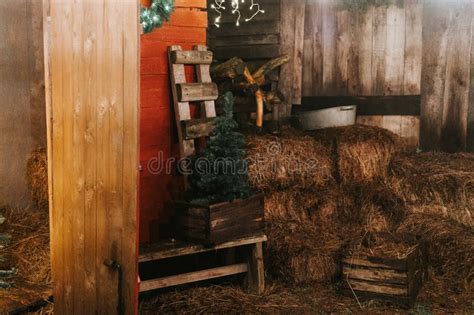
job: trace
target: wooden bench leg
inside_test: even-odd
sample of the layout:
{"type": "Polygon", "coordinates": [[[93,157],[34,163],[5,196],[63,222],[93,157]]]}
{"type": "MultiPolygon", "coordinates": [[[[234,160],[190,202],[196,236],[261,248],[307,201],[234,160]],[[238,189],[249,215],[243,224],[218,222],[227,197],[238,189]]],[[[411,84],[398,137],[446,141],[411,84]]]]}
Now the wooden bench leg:
{"type": "Polygon", "coordinates": [[[259,294],[263,293],[265,288],[264,267],[263,257],[262,242],[250,245],[248,264],[247,283],[249,291],[259,294]]]}

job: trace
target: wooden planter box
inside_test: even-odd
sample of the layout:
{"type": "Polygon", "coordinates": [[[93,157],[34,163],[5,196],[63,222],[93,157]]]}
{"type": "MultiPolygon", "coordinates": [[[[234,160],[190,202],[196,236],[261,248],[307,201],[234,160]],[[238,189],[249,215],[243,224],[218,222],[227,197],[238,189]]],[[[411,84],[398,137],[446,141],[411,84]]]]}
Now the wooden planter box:
{"type": "Polygon", "coordinates": [[[245,199],[240,199],[229,202],[224,202],[205,207],[181,202],[177,204],[177,218],[178,234],[183,238],[187,240],[199,242],[206,244],[213,245],[249,236],[263,234],[264,230],[264,198],[263,194],[258,194],[245,199]]]}
{"type": "Polygon", "coordinates": [[[418,244],[414,250],[404,258],[400,259],[388,259],[379,257],[358,255],[349,256],[343,259],[342,282],[342,291],[345,295],[353,297],[356,295],[359,301],[364,301],[376,299],[389,301],[406,308],[413,306],[423,281],[425,274],[425,258],[423,244],[418,244]]]}

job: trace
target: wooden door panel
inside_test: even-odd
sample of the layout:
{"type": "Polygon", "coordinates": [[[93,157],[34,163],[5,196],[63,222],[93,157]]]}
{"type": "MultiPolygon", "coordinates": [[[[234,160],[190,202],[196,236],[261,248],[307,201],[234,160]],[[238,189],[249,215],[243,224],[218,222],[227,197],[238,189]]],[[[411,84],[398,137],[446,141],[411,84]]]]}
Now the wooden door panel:
{"type": "Polygon", "coordinates": [[[72,0],[56,1],[44,0],[44,21],[47,71],[48,153],[50,162],[51,236],[52,263],[55,303],[55,311],[59,314],[114,314],[120,310],[127,314],[136,313],[137,285],[137,194],[138,148],[138,109],[139,41],[138,2],[134,0],[72,0]],[[116,262],[121,267],[108,266],[103,262],[116,262]]]}

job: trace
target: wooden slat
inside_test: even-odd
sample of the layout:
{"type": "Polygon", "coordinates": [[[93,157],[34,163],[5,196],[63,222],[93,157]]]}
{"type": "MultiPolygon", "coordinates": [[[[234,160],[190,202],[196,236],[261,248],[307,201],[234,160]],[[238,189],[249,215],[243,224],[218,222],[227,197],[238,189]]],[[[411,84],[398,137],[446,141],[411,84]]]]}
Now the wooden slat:
{"type": "Polygon", "coordinates": [[[209,51],[200,51],[192,50],[190,51],[175,51],[171,52],[171,59],[173,63],[178,64],[211,64],[213,59],[213,53],[209,51]]]}
{"type": "Polygon", "coordinates": [[[372,61],[373,29],[374,7],[370,7],[365,11],[358,13],[357,34],[357,41],[356,39],[358,55],[358,85],[357,92],[361,95],[371,95],[373,83],[372,72],[372,61]]]}
{"type": "Polygon", "coordinates": [[[357,268],[354,266],[360,266],[377,268],[388,269],[394,269],[403,271],[407,270],[406,262],[400,261],[393,261],[387,260],[383,261],[369,258],[365,257],[361,257],[355,258],[346,258],[342,260],[343,263],[354,268],[357,268]]]}
{"type": "Polygon", "coordinates": [[[404,284],[408,285],[407,280],[407,272],[397,272],[393,270],[369,268],[369,269],[355,268],[344,264],[343,269],[343,279],[356,279],[370,281],[377,281],[385,283],[404,284]]]}
{"type": "MultiPolygon", "coordinates": [[[[213,82],[210,75],[210,66],[206,65],[198,64],[196,67],[196,73],[198,82],[207,83],[213,82]]],[[[215,101],[211,100],[212,101],[207,101],[201,102],[201,116],[204,118],[209,118],[216,117],[215,101]]],[[[207,51],[207,47],[203,45],[197,45],[194,49],[202,52],[207,51]]]]}
{"type": "Polygon", "coordinates": [[[420,129],[420,145],[423,150],[436,150],[440,148],[441,136],[441,130],[443,110],[442,106],[445,96],[445,88],[447,49],[448,39],[449,11],[443,3],[439,2],[430,2],[424,3],[423,14],[423,46],[422,69],[421,92],[422,97],[420,129]]]}
{"type": "Polygon", "coordinates": [[[304,97],[302,100],[302,106],[294,108],[295,111],[315,110],[345,105],[357,105],[357,115],[387,115],[410,116],[416,116],[420,115],[421,97],[420,95],[404,95],[402,96],[367,96],[315,97],[304,97]]]}
{"type": "Polygon", "coordinates": [[[179,102],[189,102],[198,101],[213,100],[217,99],[218,95],[218,89],[216,83],[184,83],[176,85],[178,96],[179,102]]]}
{"type": "Polygon", "coordinates": [[[209,14],[209,26],[208,33],[211,39],[209,43],[212,47],[213,43],[213,39],[220,38],[224,38],[228,36],[244,36],[251,37],[255,35],[279,34],[279,19],[274,20],[270,21],[261,21],[258,28],[252,23],[244,23],[239,26],[235,26],[235,24],[225,24],[225,27],[216,27],[213,20],[214,16],[213,14],[209,14]]]}
{"type": "Polygon", "coordinates": [[[202,137],[206,137],[209,136],[214,128],[214,119],[210,118],[206,118],[202,119],[194,119],[187,121],[181,121],[184,139],[194,139],[202,137]]]}
{"type": "Polygon", "coordinates": [[[374,8],[373,27],[373,35],[372,68],[372,79],[373,83],[372,90],[372,95],[384,95],[385,85],[385,56],[387,40],[387,6],[377,6],[374,8]]]}
{"type": "Polygon", "coordinates": [[[442,125],[441,136],[441,149],[445,151],[452,152],[464,151],[466,149],[467,119],[469,86],[468,84],[470,77],[470,66],[471,42],[472,2],[467,0],[463,0],[449,6],[450,16],[450,20],[448,28],[448,35],[446,64],[446,74],[445,95],[443,105],[442,125]]]}
{"type": "MultiPolygon", "coordinates": [[[[85,167],[84,160],[85,145],[84,140],[83,133],[85,129],[85,115],[77,114],[79,115],[72,115],[72,139],[68,140],[72,143],[72,154],[75,158],[73,165],[71,174],[74,178],[74,182],[71,193],[71,203],[72,216],[71,220],[72,230],[72,238],[76,241],[73,255],[70,262],[74,275],[78,279],[85,279],[85,263],[84,258],[85,254],[84,233],[84,212],[74,211],[72,209],[79,209],[84,206],[85,199],[84,188],[84,184],[85,179],[84,172],[85,167]]],[[[73,69],[71,75],[73,82],[81,82],[75,85],[74,83],[72,93],[74,100],[74,112],[79,113],[87,111],[84,105],[86,104],[82,91],[87,83],[87,78],[81,77],[84,73],[75,69],[80,69],[81,65],[86,56],[83,54],[81,42],[85,34],[82,33],[82,22],[84,18],[84,9],[82,4],[76,3],[72,7],[73,14],[72,20],[73,28],[77,31],[72,34],[72,65],[73,69]]],[[[84,313],[84,301],[83,297],[85,290],[85,281],[73,281],[73,301],[74,313],[84,313]]]]}
{"type": "Polygon", "coordinates": [[[247,272],[248,268],[247,263],[241,263],[227,266],[214,268],[200,271],[193,272],[172,276],[152,280],[142,281],[140,284],[140,292],[145,292],[157,289],[189,283],[210,279],[218,278],[226,276],[238,274],[247,272]]]}
{"type": "Polygon", "coordinates": [[[280,43],[279,51],[281,55],[289,55],[291,61],[281,66],[280,77],[278,83],[278,88],[285,96],[286,100],[284,106],[279,109],[279,115],[281,119],[290,115],[292,104],[301,104],[302,76],[302,61],[304,41],[305,0],[281,0],[280,43]]]}
{"type": "Polygon", "coordinates": [[[405,56],[404,73],[403,94],[407,95],[420,94],[421,77],[422,51],[421,42],[422,44],[422,18],[423,4],[421,0],[405,0],[405,56]]]}
{"type": "Polygon", "coordinates": [[[352,279],[347,280],[348,281],[352,290],[357,291],[370,292],[391,295],[404,296],[408,296],[407,287],[401,286],[379,283],[374,283],[365,281],[361,281],[352,279]]]}
{"type": "MultiPolygon", "coordinates": [[[[466,134],[467,142],[466,146],[468,152],[474,152],[474,44],[473,46],[474,40],[474,30],[471,30],[471,43],[470,66],[470,73],[469,96],[469,100],[467,118],[467,136],[466,134]]],[[[474,5],[473,7],[473,16],[474,14],[474,5]]],[[[474,28],[474,22],[472,26],[474,28]]]]}
{"type": "Polygon", "coordinates": [[[213,37],[215,38],[210,37],[209,39],[212,44],[212,47],[216,47],[244,45],[266,45],[279,44],[280,40],[278,34],[259,34],[250,36],[246,35],[242,36],[229,36],[213,37]]]}
{"type": "Polygon", "coordinates": [[[261,59],[278,57],[280,55],[279,50],[281,45],[257,45],[259,46],[252,45],[242,46],[237,46],[215,47],[214,46],[213,50],[215,57],[220,60],[226,60],[236,56],[246,59],[261,59]]]}
{"type": "Polygon", "coordinates": [[[405,41],[405,9],[395,4],[387,7],[387,39],[385,54],[385,84],[384,95],[400,95],[403,91],[403,73],[405,41]]]}
{"type": "Polygon", "coordinates": [[[263,294],[265,287],[265,277],[263,256],[263,252],[262,243],[257,243],[252,245],[251,246],[249,256],[249,269],[247,281],[249,286],[249,290],[254,292],[258,294],[263,294]]]}
{"type": "Polygon", "coordinates": [[[336,95],[336,48],[336,14],[335,3],[323,1],[322,10],[321,14],[323,26],[321,43],[322,47],[322,86],[321,95],[336,95]]]}
{"type": "MultiPolygon", "coordinates": [[[[353,80],[358,77],[357,72],[357,62],[358,56],[357,51],[351,48],[353,43],[351,31],[355,31],[351,24],[351,13],[347,10],[337,10],[336,13],[336,56],[335,79],[335,93],[342,96],[348,94],[349,90],[348,83],[349,85],[349,72],[351,72],[351,79],[353,80]],[[354,60],[356,62],[349,62],[349,59],[354,60]],[[349,71],[349,65],[351,65],[351,69],[349,71]]],[[[351,86],[357,86],[356,81],[350,82],[351,86]]]]}
{"type": "Polygon", "coordinates": [[[200,244],[194,244],[175,242],[160,243],[142,248],[139,258],[139,263],[164,259],[168,258],[200,253],[235,247],[243,246],[260,242],[265,242],[268,238],[264,235],[258,235],[220,244],[212,247],[206,247],[200,244]]]}
{"type": "Polygon", "coordinates": [[[138,294],[139,289],[137,280],[138,272],[138,242],[137,238],[139,218],[138,204],[139,182],[138,164],[139,158],[139,134],[140,120],[138,104],[140,99],[140,95],[138,87],[140,83],[140,61],[139,57],[140,47],[140,39],[138,33],[140,27],[138,11],[136,2],[128,1],[124,10],[123,22],[124,52],[123,82],[124,86],[123,97],[124,106],[123,113],[124,120],[123,143],[123,171],[122,186],[123,210],[122,236],[122,255],[121,259],[122,273],[122,310],[124,314],[135,314],[138,307],[138,294]]]}

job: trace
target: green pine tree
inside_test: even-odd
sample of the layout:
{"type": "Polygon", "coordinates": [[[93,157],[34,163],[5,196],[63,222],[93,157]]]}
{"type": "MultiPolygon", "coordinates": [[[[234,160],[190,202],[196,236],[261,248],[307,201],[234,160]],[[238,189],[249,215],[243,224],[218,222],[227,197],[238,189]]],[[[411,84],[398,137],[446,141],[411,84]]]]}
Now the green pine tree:
{"type": "Polygon", "coordinates": [[[223,114],[215,119],[214,128],[213,132],[207,142],[204,150],[193,159],[192,168],[193,173],[189,177],[190,188],[189,191],[190,199],[201,204],[212,204],[225,201],[230,201],[234,199],[249,197],[251,190],[248,183],[247,164],[245,160],[245,139],[243,135],[235,131],[238,126],[237,122],[233,119],[233,107],[234,99],[231,92],[228,92],[220,98],[223,105],[223,114]]]}

